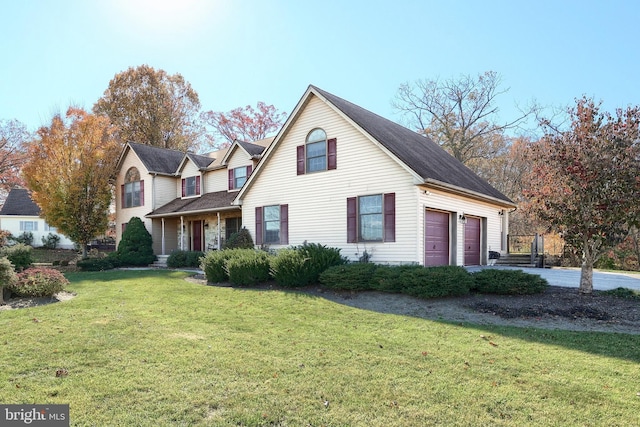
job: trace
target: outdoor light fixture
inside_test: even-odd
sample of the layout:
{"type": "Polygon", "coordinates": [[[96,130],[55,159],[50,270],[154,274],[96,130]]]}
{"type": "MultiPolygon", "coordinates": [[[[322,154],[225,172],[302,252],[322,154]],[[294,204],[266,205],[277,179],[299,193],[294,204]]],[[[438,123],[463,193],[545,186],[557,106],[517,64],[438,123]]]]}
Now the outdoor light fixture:
{"type": "Polygon", "coordinates": [[[504,210],[500,210],[498,213],[498,215],[503,216],[505,212],[504,210]]]}
{"type": "Polygon", "coordinates": [[[467,219],[463,212],[460,216],[459,214],[459,219],[462,224],[466,224],[467,220],[467,219]]]}

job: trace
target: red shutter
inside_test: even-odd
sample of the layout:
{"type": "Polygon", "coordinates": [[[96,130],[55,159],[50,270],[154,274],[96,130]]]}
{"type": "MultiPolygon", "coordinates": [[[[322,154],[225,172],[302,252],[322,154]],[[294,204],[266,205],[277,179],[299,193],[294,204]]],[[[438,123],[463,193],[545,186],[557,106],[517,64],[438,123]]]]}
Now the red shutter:
{"type": "Polygon", "coordinates": [[[185,197],[186,193],[186,180],[184,179],[182,179],[182,197],[185,197]]]}
{"type": "Polygon", "coordinates": [[[347,243],[357,243],[357,199],[354,197],[350,198],[347,198],[347,243]]]}
{"type": "Polygon", "coordinates": [[[125,203],[126,203],[125,198],[125,186],[124,183],[121,187],[121,208],[123,208],[127,207],[125,203]]]}
{"type": "Polygon", "coordinates": [[[256,229],[255,241],[256,245],[262,245],[263,239],[263,220],[262,207],[256,207],[255,210],[255,231],[256,229]]]}
{"type": "Polygon", "coordinates": [[[195,180],[196,189],[195,190],[197,196],[198,194],[199,196],[200,192],[201,177],[197,176],[196,175],[195,180]]]}
{"type": "Polygon", "coordinates": [[[328,154],[327,159],[327,170],[336,169],[337,165],[337,138],[332,138],[327,141],[327,150],[328,154]]]}
{"type": "Polygon", "coordinates": [[[144,206],[144,180],[141,180],[140,183],[140,206],[144,206]]]}
{"type": "Polygon", "coordinates": [[[229,169],[228,172],[228,189],[230,190],[234,189],[234,171],[233,169],[229,169]]]}
{"type": "Polygon", "coordinates": [[[246,174],[247,178],[251,175],[252,171],[252,165],[250,165],[246,167],[246,174]]]}
{"type": "Polygon", "coordinates": [[[297,153],[297,175],[300,175],[305,174],[305,145],[300,145],[302,146],[298,146],[296,151],[297,153]]]}
{"type": "Polygon", "coordinates": [[[288,238],[288,206],[289,205],[285,204],[280,206],[280,244],[288,244],[289,239],[288,238]]]}
{"type": "Polygon", "coordinates": [[[384,196],[384,242],[395,242],[395,193],[385,193],[384,196]]]}

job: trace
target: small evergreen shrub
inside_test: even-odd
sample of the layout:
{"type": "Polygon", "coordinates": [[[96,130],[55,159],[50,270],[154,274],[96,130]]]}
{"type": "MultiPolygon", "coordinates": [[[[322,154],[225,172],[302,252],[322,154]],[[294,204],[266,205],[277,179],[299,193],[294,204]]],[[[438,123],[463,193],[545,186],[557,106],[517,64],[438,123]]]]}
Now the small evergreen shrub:
{"type": "Polygon", "coordinates": [[[55,294],[62,291],[69,283],[62,273],[57,270],[49,268],[29,268],[18,274],[18,279],[16,283],[10,287],[12,293],[25,297],[51,297],[55,294]]]}
{"type": "Polygon", "coordinates": [[[372,290],[372,279],[377,268],[377,265],[372,263],[351,263],[349,264],[340,265],[330,267],[320,274],[319,281],[328,288],[339,290],[372,290]]]}
{"type": "Polygon", "coordinates": [[[269,273],[270,269],[269,256],[266,252],[246,249],[240,250],[232,257],[227,260],[224,267],[232,284],[240,286],[251,286],[268,280],[270,276],[269,273]]]}
{"type": "Polygon", "coordinates": [[[15,241],[20,244],[29,245],[27,246],[32,246],[33,244],[34,237],[32,232],[28,231],[24,231],[22,234],[15,238],[15,241]]]}
{"type": "Polygon", "coordinates": [[[247,229],[244,227],[237,232],[232,234],[227,240],[224,244],[224,249],[254,249],[254,243],[250,233],[247,229]]]}
{"type": "Polygon", "coordinates": [[[18,277],[11,262],[5,257],[0,257],[0,302],[4,301],[3,300],[4,289],[6,289],[8,294],[10,294],[12,287],[18,282],[18,277]]]}
{"type": "Polygon", "coordinates": [[[463,267],[457,266],[440,266],[436,267],[426,267],[406,269],[400,274],[400,280],[403,284],[404,288],[403,293],[420,298],[432,298],[464,295],[468,293],[474,282],[472,276],[463,267]]]}
{"type": "Polygon", "coordinates": [[[145,266],[154,262],[156,258],[155,254],[153,253],[152,238],[141,219],[137,217],[132,217],[127,225],[120,242],[116,251],[120,265],[127,266],[145,266]]]}
{"type": "Polygon", "coordinates": [[[619,298],[628,299],[640,300],[640,291],[635,290],[627,288],[619,287],[614,289],[603,291],[601,293],[619,298]]]}
{"type": "Polygon", "coordinates": [[[548,286],[547,280],[542,278],[538,275],[526,273],[521,270],[508,270],[484,269],[474,273],[472,275],[474,281],[473,290],[482,293],[513,295],[533,294],[543,292],[548,286]]]}
{"type": "Polygon", "coordinates": [[[58,235],[51,233],[50,233],[46,236],[42,236],[41,241],[42,239],[42,246],[46,249],[56,249],[56,248],[60,241],[60,237],[58,235]]]}
{"type": "Polygon", "coordinates": [[[22,243],[19,243],[12,246],[7,246],[0,249],[0,256],[3,256],[9,259],[9,261],[14,265],[15,270],[19,272],[29,267],[34,261],[32,250],[33,248],[29,246],[22,243]]]}
{"type": "Polygon", "coordinates": [[[76,265],[80,270],[85,271],[103,271],[112,269],[115,267],[112,261],[113,257],[109,257],[97,258],[88,258],[82,259],[77,261],[76,265]]]}
{"type": "Polygon", "coordinates": [[[190,251],[176,250],[170,254],[167,260],[167,266],[171,268],[197,268],[200,264],[200,260],[205,254],[201,251],[190,251]]]}
{"type": "Polygon", "coordinates": [[[302,245],[295,248],[297,250],[309,261],[305,266],[308,271],[304,274],[309,276],[309,283],[318,283],[320,274],[328,268],[334,266],[346,264],[348,262],[346,258],[340,255],[340,249],[328,247],[324,245],[313,243],[305,243],[302,245]]]}

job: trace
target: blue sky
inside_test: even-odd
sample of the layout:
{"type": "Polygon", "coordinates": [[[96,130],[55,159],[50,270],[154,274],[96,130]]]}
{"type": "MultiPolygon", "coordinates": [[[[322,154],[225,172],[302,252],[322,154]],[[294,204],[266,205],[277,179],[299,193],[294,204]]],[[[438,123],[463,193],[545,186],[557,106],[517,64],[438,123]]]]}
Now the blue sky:
{"type": "Polygon", "coordinates": [[[514,104],[524,104],[533,99],[546,106],[567,106],[583,94],[603,101],[606,110],[640,104],[640,24],[640,1],[588,1],[457,1],[263,0],[0,0],[0,120],[18,119],[32,130],[49,123],[52,115],[74,104],[90,109],[116,73],[143,64],[183,75],[199,94],[203,110],[224,111],[262,101],[290,113],[310,83],[394,121],[401,120],[390,104],[401,84],[419,79],[450,78],[492,70],[499,73],[508,92],[500,97],[501,119],[507,120],[516,114],[514,104]]]}

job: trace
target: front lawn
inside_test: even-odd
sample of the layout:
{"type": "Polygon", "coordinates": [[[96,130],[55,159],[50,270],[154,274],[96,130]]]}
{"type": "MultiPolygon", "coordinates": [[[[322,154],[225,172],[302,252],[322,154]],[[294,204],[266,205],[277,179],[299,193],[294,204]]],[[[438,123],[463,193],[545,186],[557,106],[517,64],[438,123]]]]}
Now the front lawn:
{"type": "Polygon", "coordinates": [[[113,271],[69,274],[70,289],[79,295],[69,301],[21,310],[0,311],[0,367],[0,403],[69,403],[73,426],[265,426],[418,426],[437,425],[558,426],[623,426],[640,424],[640,386],[638,380],[640,335],[570,332],[454,324],[360,310],[303,293],[204,286],[185,281],[186,273],[167,271],[113,271]]]}

